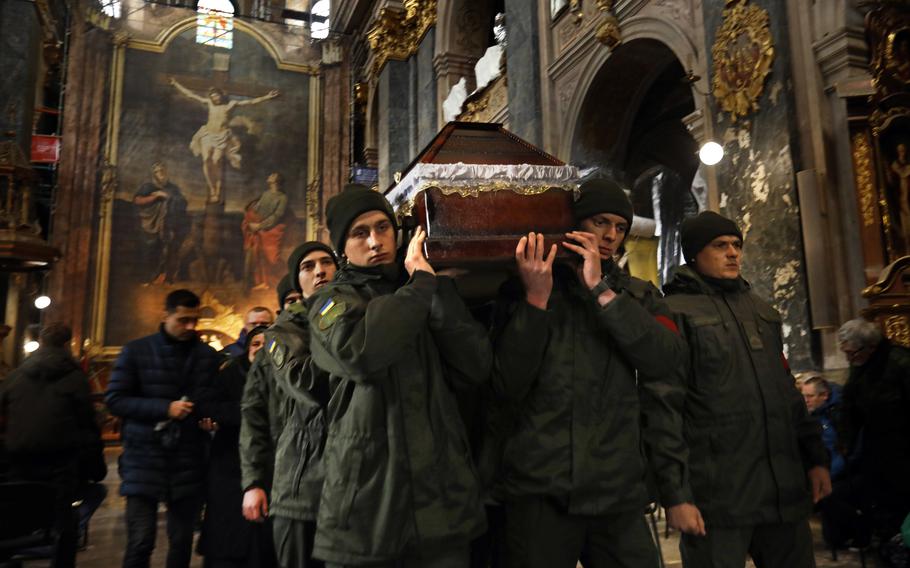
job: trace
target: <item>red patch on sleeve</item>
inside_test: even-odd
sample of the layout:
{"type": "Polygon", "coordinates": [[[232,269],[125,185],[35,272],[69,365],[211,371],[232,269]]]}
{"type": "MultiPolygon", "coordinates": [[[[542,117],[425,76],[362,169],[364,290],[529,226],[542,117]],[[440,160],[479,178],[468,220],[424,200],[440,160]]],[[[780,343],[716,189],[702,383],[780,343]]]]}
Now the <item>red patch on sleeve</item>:
{"type": "Polygon", "coordinates": [[[789,372],[791,370],[787,359],[783,352],[782,354],[781,352],[781,360],[785,369],[785,370],[789,372]]]}
{"type": "Polygon", "coordinates": [[[663,315],[655,316],[656,321],[674,333],[678,335],[679,331],[677,326],[673,320],[663,315]]]}

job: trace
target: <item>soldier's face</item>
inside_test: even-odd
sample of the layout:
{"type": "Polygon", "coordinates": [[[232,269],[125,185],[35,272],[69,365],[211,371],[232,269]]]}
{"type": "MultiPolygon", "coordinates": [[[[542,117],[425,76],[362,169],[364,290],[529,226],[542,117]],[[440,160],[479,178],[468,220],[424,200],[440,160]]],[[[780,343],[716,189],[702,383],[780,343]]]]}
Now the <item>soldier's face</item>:
{"type": "Polygon", "coordinates": [[[316,290],[324,286],[334,278],[336,267],[335,263],[331,256],[325,251],[318,250],[311,252],[304,257],[299,264],[298,281],[303,292],[303,297],[308,298],[314,294],[316,290]]]}
{"type": "Polygon", "coordinates": [[[621,216],[609,213],[601,213],[583,220],[580,224],[579,229],[594,234],[597,238],[598,248],[601,260],[606,260],[612,258],[623,243],[628,230],[628,222],[621,216]]]}
{"type": "Polygon", "coordinates": [[[344,252],[349,261],[356,266],[373,266],[392,263],[395,259],[395,235],[394,226],[388,216],[382,211],[375,210],[366,212],[356,218],[349,229],[344,252]]]}
{"type": "Polygon", "coordinates": [[[286,309],[292,305],[296,303],[301,301],[304,297],[300,293],[295,290],[293,290],[286,295],[283,302],[282,309],[286,309]]]}
{"type": "Polygon", "coordinates": [[[695,257],[695,268],[701,274],[709,277],[721,279],[735,279],[739,277],[741,271],[742,251],[742,242],[738,237],[731,235],[717,237],[707,245],[695,257]]]}
{"type": "Polygon", "coordinates": [[[248,348],[248,360],[252,362],[256,354],[263,346],[265,341],[264,334],[259,333],[250,340],[248,348]]]}
{"type": "Polygon", "coordinates": [[[199,308],[191,308],[183,306],[178,306],[174,312],[165,312],[163,323],[165,332],[172,337],[180,341],[186,341],[196,337],[196,327],[198,323],[200,312],[199,308]]]}

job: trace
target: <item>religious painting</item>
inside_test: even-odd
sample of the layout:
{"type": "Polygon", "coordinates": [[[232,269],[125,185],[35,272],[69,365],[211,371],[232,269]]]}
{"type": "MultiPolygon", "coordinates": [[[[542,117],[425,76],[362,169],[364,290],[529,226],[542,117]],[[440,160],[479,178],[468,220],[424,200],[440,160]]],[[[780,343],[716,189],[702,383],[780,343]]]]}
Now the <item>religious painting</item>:
{"type": "MultiPolygon", "coordinates": [[[[164,297],[176,288],[189,288],[226,313],[240,315],[253,306],[277,307],[276,283],[287,272],[286,259],[291,249],[306,238],[306,191],[314,172],[308,172],[311,82],[309,73],[280,68],[259,38],[234,27],[231,46],[198,43],[196,27],[190,26],[158,51],[126,47],[119,91],[112,165],[117,181],[111,206],[109,258],[103,334],[105,345],[119,345],[156,329],[162,313],[164,297]]],[[[226,315],[203,312],[209,321],[226,315]]],[[[231,338],[219,329],[219,343],[231,338]]]]}
{"type": "Polygon", "coordinates": [[[884,182],[884,191],[890,217],[887,221],[892,245],[892,260],[910,253],[910,109],[906,109],[906,114],[891,114],[879,130],[877,136],[882,174],[881,178],[884,182]]]}

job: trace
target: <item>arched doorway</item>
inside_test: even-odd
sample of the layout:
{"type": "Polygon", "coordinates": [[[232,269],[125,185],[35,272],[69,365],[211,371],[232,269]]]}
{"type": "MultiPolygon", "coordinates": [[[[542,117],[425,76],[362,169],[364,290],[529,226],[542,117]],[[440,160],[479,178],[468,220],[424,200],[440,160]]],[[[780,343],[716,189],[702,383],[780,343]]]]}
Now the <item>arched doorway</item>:
{"type": "Polygon", "coordinates": [[[686,70],[668,46],[654,39],[634,39],[619,46],[603,64],[591,83],[581,105],[571,143],[570,159],[572,163],[595,171],[593,175],[609,176],[632,189],[632,198],[637,216],[655,220],[655,235],[650,237],[633,227],[633,237],[629,241],[630,266],[636,274],[662,284],[671,269],[679,264],[678,226],[684,215],[696,212],[699,204],[691,187],[698,171],[697,145],[682,120],[696,111],[696,103],[686,70]]]}

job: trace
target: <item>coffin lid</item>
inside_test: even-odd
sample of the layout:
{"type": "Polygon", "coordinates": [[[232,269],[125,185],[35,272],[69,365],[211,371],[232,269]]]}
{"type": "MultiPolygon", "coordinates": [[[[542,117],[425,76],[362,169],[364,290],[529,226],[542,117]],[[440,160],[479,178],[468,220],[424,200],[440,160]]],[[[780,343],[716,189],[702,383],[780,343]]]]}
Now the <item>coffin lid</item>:
{"type": "Polygon", "coordinates": [[[568,191],[577,191],[579,173],[577,168],[570,166],[508,131],[499,123],[452,122],[446,124],[436,136],[397,178],[396,183],[384,193],[399,214],[408,215],[416,194],[429,187],[437,187],[447,193],[471,194],[492,189],[509,189],[523,193],[538,193],[549,188],[561,188],[568,191]]]}
{"type": "Polygon", "coordinates": [[[402,172],[402,178],[418,163],[449,164],[453,163],[480,164],[523,164],[561,166],[566,164],[505,129],[500,123],[485,123],[452,121],[446,124],[434,138],[402,172]]]}

